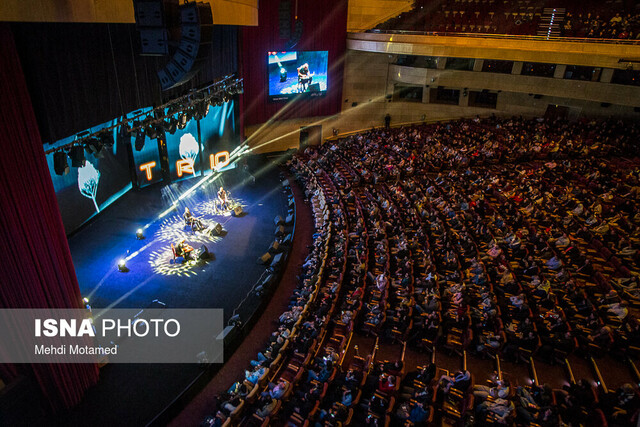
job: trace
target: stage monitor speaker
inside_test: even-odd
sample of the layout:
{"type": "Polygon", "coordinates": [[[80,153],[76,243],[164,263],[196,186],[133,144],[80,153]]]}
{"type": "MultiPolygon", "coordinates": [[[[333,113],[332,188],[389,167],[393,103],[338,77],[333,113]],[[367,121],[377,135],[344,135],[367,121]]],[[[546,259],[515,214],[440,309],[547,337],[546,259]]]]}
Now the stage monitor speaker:
{"type": "Polygon", "coordinates": [[[199,252],[199,259],[204,259],[204,260],[213,258],[213,255],[209,252],[207,247],[204,245],[202,245],[199,252]]]}
{"type": "Polygon", "coordinates": [[[273,269],[275,269],[279,268],[283,258],[283,254],[281,253],[273,257],[273,258],[270,265],[273,269]]]}
{"type": "Polygon", "coordinates": [[[281,225],[284,223],[283,217],[279,215],[274,218],[274,223],[276,226],[281,225]]]}
{"type": "Polygon", "coordinates": [[[223,229],[221,224],[216,222],[211,226],[208,229],[210,235],[215,236],[213,235],[219,236],[222,232],[223,229]]]}
{"type": "Polygon", "coordinates": [[[284,235],[285,234],[285,230],[284,226],[281,225],[276,228],[275,233],[276,237],[279,237],[284,235]]]}
{"type": "Polygon", "coordinates": [[[293,214],[291,214],[287,216],[285,220],[285,224],[289,225],[290,224],[293,222],[294,218],[293,214]]]}
{"type": "Polygon", "coordinates": [[[320,92],[320,84],[318,83],[314,83],[310,85],[309,86],[309,92],[320,92]]]}
{"type": "Polygon", "coordinates": [[[281,244],[277,241],[274,241],[271,245],[268,252],[274,254],[280,252],[281,252],[280,245],[281,244]]]}
{"type": "Polygon", "coordinates": [[[238,206],[234,208],[233,211],[232,210],[234,216],[238,217],[243,214],[243,208],[240,206],[238,206]]]}
{"type": "Polygon", "coordinates": [[[268,252],[259,257],[256,263],[261,264],[266,264],[270,262],[272,258],[272,255],[268,252]]]}

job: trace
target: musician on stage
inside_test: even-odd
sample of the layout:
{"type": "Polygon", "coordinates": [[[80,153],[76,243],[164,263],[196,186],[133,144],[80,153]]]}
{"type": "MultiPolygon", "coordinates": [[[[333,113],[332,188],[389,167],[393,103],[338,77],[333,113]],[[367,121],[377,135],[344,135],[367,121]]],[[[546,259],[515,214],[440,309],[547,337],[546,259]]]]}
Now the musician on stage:
{"type": "Polygon", "coordinates": [[[313,73],[310,73],[308,63],[304,63],[304,64],[297,68],[298,76],[298,92],[301,93],[306,91],[308,87],[312,80],[313,73]]]}
{"type": "Polygon", "coordinates": [[[194,248],[187,243],[185,239],[182,239],[176,246],[176,255],[181,256],[183,256],[185,260],[194,260],[194,248]]]}
{"type": "Polygon", "coordinates": [[[188,207],[185,207],[185,210],[183,216],[186,225],[192,226],[191,227],[193,231],[201,230],[205,228],[203,224],[200,219],[196,218],[191,212],[188,207]]]}
{"type": "Polygon", "coordinates": [[[223,211],[228,209],[228,203],[229,203],[228,199],[228,195],[226,191],[224,189],[222,185],[217,192],[218,201],[220,205],[220,207],[223,211]]]}

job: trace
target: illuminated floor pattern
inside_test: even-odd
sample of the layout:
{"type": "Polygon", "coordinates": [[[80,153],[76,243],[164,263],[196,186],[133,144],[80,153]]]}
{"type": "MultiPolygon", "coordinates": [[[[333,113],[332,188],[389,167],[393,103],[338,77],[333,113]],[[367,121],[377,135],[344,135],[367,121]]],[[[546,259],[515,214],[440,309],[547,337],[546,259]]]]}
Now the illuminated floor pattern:
{"type": "Polygon", "coordinates": [[[240,205],[243,209],[247,206],[245,202],[241,199],[237,198],[231,198],[229,205],[231,209],[229,209],[223,212],[218,209],[217,203],[213,200],[207,200],[203,201],[196,205],[194,209],[197,214],[202,215],[218,216],[229,217],[232,213],[232,209],[240,205]]]}
{"type": "MultiPolygon", "coordinates": [[[[163,248],[150,252],[149,257],[149,263],[154,273],[165,275],[172,275],[188,277],[197,275],[197,266],[207,262],[203,261],[197,263],[191,262],[177,263],[173,262],[173,253],[171,247],[171,243],[175,244],[183,239],[197,250],[204,244],[211,252],[215,243],[221,240],[220,236],[210,235],[200,231],[192,232],[191,227],[185,226],[183,218],[180,215],[176,214],[172,216],[164,219],[161,223],[159,228],[154,235],[154,238],[166,244],[163,248]]],[[[203,219],[204,224],[207,226],[211,225],[212,220],[203,219]]]]}
{"type": "MultiPolygon", "coordinates": [[[[173,253],[170,246],[171,242],[175,244],[183,239],[197,250],[202,245],[206,245],[211,252],[215,248],[211,247],[222,238],[199,231],[193,232],[190,227],[186,226],[181,215],[175,214],[162,220],[158,229],[155,233],[153,238],[166,244],[165,248],[149,252],[149,263],[155,274],[183,276],[189,277],[197,274],[197,269],[193,262],[173,263],[173,253]]],[[[193,210],[195,216],[202,219],[203,224],[208,227],[215,221],[215,217],[231,217],[231,210],[222,211],[216,210],[216,203],[212,200],[206,200],[197,204],[193,210]]],[[[237,206],[246,207],[246,203],[240,199],[233,199],[229,205],[235,208],[237,206]]]]}
{"type": "Polygon", "coordinates": [[[171,275],[183,277],[188,277],[197,276],[199,268],[205,266],[208,262],[208,260],[193,261],[177,262],[173,260],[173,255],[171,250],[169,247],[168,250],[160,250],[152,251],[149,256],[149,263],[156,274],[171,275]]]}
{"type": "MultiPolygon", "coordinates": [[[[170,243],[176,243],[184,239],[192,246],[195,244],[202,244],[206,243],[211,244],[215,242],[221,238],[215,236],[211,236],[199,231],[195,232],[192,232],[191,227],[185,225],[183,218],[177,214],[170,217],[163,219],[158,230],[154,233],[154,239],[167,243],[168,248],[170,253],[170,243]]],[[[211,221],[203,218],[203,223],[205,226],[209,226],[211,221]]]]}

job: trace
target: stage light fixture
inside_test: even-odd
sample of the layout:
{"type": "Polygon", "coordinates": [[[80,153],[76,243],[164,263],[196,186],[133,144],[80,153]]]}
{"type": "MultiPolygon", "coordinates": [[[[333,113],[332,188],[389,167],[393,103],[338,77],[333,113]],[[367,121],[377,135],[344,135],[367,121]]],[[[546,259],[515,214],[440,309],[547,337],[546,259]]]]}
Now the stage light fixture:
{"type": "Polygon", "coordinates": [[[112,130],[105,130],[99,134],[99,138],[103,145],[107,147],[111,147],[113,146],[115,141],[114,139],[114,135],[112,130]]]}
{"type": "Polygon", "coordinates": [[[156,139],[160,141],[160,140],[166,142],[166,134],[163,128],[164,127],[158,127],[157,130],[157,134],[156,139]]]}
{"type": "Polygon", "coordinates": [[[138,129],[136,133],[135,143],[135,147],[136,151],[140,151],[144,148],[145,142],[145,135],[143,129],[138,129]]]}
{"type": "Polygon", "coordinates": [[[212,105],[219,106],[223,105],[222,104],[222,99],[220,95],[219,94],[215,94],[212,98],[211,101],[212,105]]]}
{"type": "Polygon", "coordinates": [[[136,232],[136,237],[138,240],[142,240],[146,238],[145,237],[142,229],[138,229],[136,232]]]}
{"type": "Polygon", "coordinates": [[[104,145],[100,139],[94,138],[89,138],[85,143],[85,150],[96,158],[103,157],[104,151],[104,145]]]}
{"type": "Polygon", "coordinates": [[[196,105],[192,107],[192,115],[193,119],[198,120],[202,119],[202,109],[200,108],[200,104],[196,104],[196,105]]]}
{"type": "Polygon", "coordinates": [[[54,169],[57,175],[66,175],[70,170],[66,154],[62,151],[56,151],[53,156],[54,162],[54,169]]]}
{"type": "Polygon", "coordinates": [[[178,119],[178,123],[177,125],[178,129],[182,129],[181,130],[185,128],[187,123],[187,113],[184,111],[183,111],[179,114],[178,119]]]}
{"type": "Polygon", "coordinates": [[[126,121],[122,121],[119,128],[119,133],[126,136],[127,135],[129,135],[131,131],[131,125],[130,123],[126,121]]]}
{"type": "Polygon", "coordinates": [[[68,156],[71,160],[71,166],[77,168],[85,166],[86,162],[85,154],[84,149],[81,145],[75,145],[70,148],[68,156]]]}
{"type": "Polygon", "coordinates": [[[146,127],[145,132],[150,139],[156,139],[158,135],[158,132],[155,126],[154,125],[150,125],[146,127]]]}
{"type": "Polygon", "coordinates": [[[204,100],[202,104],[202,118],[206,117],[208,115],[210,108],[210,100],[204,100]]]}
{"type": "Polygon", "coordinates": [[[126,122],[123,121],[121,125],[119,127],[117,131],[117,139],[119,144],[131,144],[131,134],[130,129],[131,129],[130,125],[126,122]]]}
{"type": "Polygon", "coordinates": [[[120,259],[118,262],[118,270],[121,272],[128,272],[129,270],[126,265],[126,263],[125,259],[120,259]]]}
{"type": "Polygon", "coordinates": [[[169,132],[170,134],[174,134],[177,128],[177,121],[176,119],[172,117],[168,117],[163,123],[163,127],[165,132],[169,132]]]}

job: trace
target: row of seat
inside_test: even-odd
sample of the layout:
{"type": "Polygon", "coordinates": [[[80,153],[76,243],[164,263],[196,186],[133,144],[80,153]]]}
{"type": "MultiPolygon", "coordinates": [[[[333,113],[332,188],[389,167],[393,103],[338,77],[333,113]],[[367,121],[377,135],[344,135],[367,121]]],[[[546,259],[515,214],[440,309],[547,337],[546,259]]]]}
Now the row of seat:
{"type": "Polygon", "coordinates": [[[542,2],[518,1],[470,0],[472,1],[450,0],[435,3],[427,0],[415,1],[411,10],[378,25],[377,30],[389,30],[422,31],[440,33],[477,33],[527,35],[536,35],[544,25],[553,27],[552,33],[570,37],[615,38],[635,38],[637,26],[633,17],[619,21],[617,17],[635,14],[634,5],[621,2],[609,1],[605,2],[593,1],[580,2],[555,0],[542,2]],[[583,25],[584,18],[589,14],[588,24],[583,25]],[[568,15],[565,21],[565,9],[568,15]]]}
{"type": "MultiPolygon", "coordinates": [[[[503,406],[487,400],[462,368],[461,377],[468,383],[464,390],[450,386],[458,374],[443,378],[432,397],[419,403],[408,389],[433,389],[433,383],[407,381],[402,355],[394,361],[380,361],[373,357],[352,356],[351,338],[374,335],[381,346],[411,346],[432,355],[439,349],[464,356],[469,352],[485,357],[557,363],[577,349],[586,357],[615,350],[624,357],[634,354],[638,338],[637,313],[609,313],[609,300],[601,301],[610,281],[638,268],[627,261],[598,263],[604,249],[622,255],[622,249],[611,245],[613,237],[590,238],[579,231],[611,233],[634,242],[638,218],[623,209],[637,207],[638,161],[609,157],[622,149],[632,154],[634,129],[619,123],[584,123],[581,127],[562,122],[491,118],[368,132],[299,153],[290,164],[314,207],[317,231],[313,252],[301,272],[300,285],[292,297],[290,309],[279,318],[266,355],[258,356],[245,381],[236,383],[218,407],[232,411],[226,423],[248,425],[381,425],[406,421],[418,425],[445,419],[462,420],[475,410],[485,423],[513,423],[517,418],[513,395],[503,406]],[[599,276],[585,273],[582,264],[591,259],[599,276]],[[594,315],[590,323],[581,320],[586,306],[594,315]],[[601,208],[595,206],[585,188],[590,188],[601,208]],[[611,220],[623,210],[624,222],[611,220]],[[592,330],[577,332],[584,322],[592,330]],[[564,221],[571,210],[575,223],[564,221]],[[600,244],[597,255],[587,250],[600,244]],[[598,211],[596,222],[591,223],[592,212],[598,211]]],[[[610,420],[629,418],[604,405],[585,409],[586,417],[600,412],[610,420]]],[[[632,304],[627,296],[614,296],[624,304],[632,304]]],[[[551,417],[558,421],[562,415],[557,408],[551,417]]],[[[634,292],[630,282],[616,282],[634,292]]]]}

